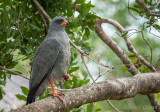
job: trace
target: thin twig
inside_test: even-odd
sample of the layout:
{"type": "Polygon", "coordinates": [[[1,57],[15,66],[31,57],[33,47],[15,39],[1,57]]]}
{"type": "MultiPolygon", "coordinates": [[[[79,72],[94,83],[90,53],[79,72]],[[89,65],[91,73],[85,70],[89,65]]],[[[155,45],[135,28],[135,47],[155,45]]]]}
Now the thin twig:
{"type": "Polygon", "coordinates": [[[8,69],[4,66],[0,66],[0,68],[1,68],[6,71],[13,73],[22,77],[28,80],[30,79],[24,76],[22,75],[24,74],[18,74],[20,73],[13,71],[15,70],[8,69]]]}
{"type": "Polygon", "coordinates": [[[42,13],[39,11],[41,17],[44,23],[46,33],[48,33],[48,26],[46,21],[42,13]]]}
{"type": "Polygon", "coordinates": [[[158,1],[154,8],[154,10],[159,6],[160,2],[160,1],[158,1]]]}
{"type": "Polygon", "coordinates": [[[15,60],[12,61],[15,62],[25,58],[27,56],[26,55],[22,56],[22,57],[15,60]]]}
{"type": "Polygon", "coordinates": [[[45,16],[50,23],[51,19],[44,9],[43,8],[38,2],[37,0],[33,0],[33,1],[35,4],[39,9],[45,16]]]}
{"type": "Polygon", "coordinates": [[[129,14],[135,19],[138,20],[140,18],[136,18],[130,11],[130,9],[129,4],[130,0],[128,0],[128,10],[129,14]]]}
{"type": "Polygon", "coordinates": [[[153,10],[151,10],[140,0],[135,0],[139,3],[138,4],[142,6],[147,13],[151,16],[155,16],[160,17],[160,14],[156,14],[151,11],[153,10]]]}
{"type": "Polygon", "coordinates": [[[156,35],[150,31],[152,30],[150,26],[150,28],[149,33],[159,38],[160,38],[160,36],[156,35]]]}
{"type": "Polygon", "coordinates": [[[102,66],[107,68],[114,69],[114,67],[113,66],[109,66],[99,62],[93,59],[86,54],[85,51],[84,51],[79,48],[78,49],[78,45],[77,47],[69,38],[70,42],[70,44],[76,49],[80,52],[81,55],[85,56],[94,62],[102,66]]]}
{"type": "Polygon", "coordinates": [[[94,83],[95,83],[95,81],[90,72],[86,64],[84,57],[84,55],[81,55],[82,59],[83,62],[86,68],[89,75],[94,83]]]}
{"type": "Polygon", "coordinates": [[[141,32],[143,39],[149,47],[151,52],[151,59],[150,64],[152,64],[152,48],[148,42],[144,37],[143,31],[141,32]]]}
{"type": "Polygon", "coordinates": [[[17,41],[14,47],[11,51],[10,54],[14,54],[13,53],[15,50],[18,44],[18,43],[17,41]]]}
{"type": "Polygon", "coordinates": [[[24,38],[24,37],[20,29],[20,23],[19,25],[20,19],[20,15],[22,8],[23,2],[22,0],[21,5],[19,10],[18,19],[17,27],[22,39],[21,42],[24,38]]]}
{"type": "Polygon", "coordinates": [[[116,112],[120,112],[119,111],[109,100],[105,100],[109,103],[109,105],[113,107],[113,108],[116,112]]]}
{"type": "Polygon", "coordinates": [[[48,33],[48,26],[46,21],[39,7],[36,5],[37,8],[42,19],[44,24],[46,33],[48,33]]]}
{"type": "MultiPolygon", "coordinates": [[[[143,29],[142,30],[132,29],[125,30],[128,31],[134,30],[137,31],[133,33],[137,33],[140,32],[142,36],[144,41],[146,42],[150,49],[151,53],[151,59],[150,64],[152,64],[152,48],[148,42],[144,37],[143,30],[144,30],[144,26],[145,22],[143,25],[143,29]]],[[[130,37],[128,36],[130,35],[126,35],[126,38],[130,37]]],[[[151,28],[149,31],[150,33],[151,28]]]]}
{"type": "Polygon", "coordinates": [[[95,60],[96,59],[93,59],[87,55],[85,55],[85,56],[94,62],[102,66],[107,68],[114,69],[114,67],[113,66],[109,66],[105,64],[101,63],[100,62],[95,60]]]}

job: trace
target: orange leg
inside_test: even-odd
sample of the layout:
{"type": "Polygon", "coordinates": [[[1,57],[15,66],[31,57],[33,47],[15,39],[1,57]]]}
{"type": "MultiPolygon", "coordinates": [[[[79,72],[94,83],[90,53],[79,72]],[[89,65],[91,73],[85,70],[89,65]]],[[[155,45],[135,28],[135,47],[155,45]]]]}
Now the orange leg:
{"type": "Polygon", "coordinates": [[[57,96],[62,102],[62,98],[59,96],[63,95],[60,93],[56,93],[55,90],[54,85],[52,80],[49,80],[51,84],[52,89],[52,93],[49,95],[57,96]]]}

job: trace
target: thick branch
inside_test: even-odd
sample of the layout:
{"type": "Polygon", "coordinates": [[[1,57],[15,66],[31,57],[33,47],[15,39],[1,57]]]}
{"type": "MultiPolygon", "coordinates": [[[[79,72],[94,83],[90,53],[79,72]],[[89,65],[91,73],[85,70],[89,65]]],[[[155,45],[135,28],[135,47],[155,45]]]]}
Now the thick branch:
{"type": "MultiPolygon", "coordinates": [[[[127,36],[124,38],[127,45],[129,51],[133,53],[141,62],[151,70],[154,72],[157,70],[148,62],[138,53],[131,43],[127,36]]],[[[111,24],[115,27],[122,33],[125,31],[126,31],[118,22],[111,19],[106,19],[105,22],[111,24]]]]}
{"type": "Polygon", "coordinates": [[[160,73],[148,73],[144,74],[138,74],[135,76],[128,78],[121,78],[113,80],[109,80],[84,86],[77,88],[74,89],[70,91],[68,91],[62,96],[63,102],[59,101],[59,99],[57,98],[49,97],[39,101],[26,106],[12,111],[13,112],[47,112],[51,111],[56,112],[62,112],[70,109],[79,107],[84,104],[88,104],[87,103],[100,101],[108,99],[115,100],[119,100],[133,97],[137,95],[137,94],[141,94],[145,95],[151,93],[155,93],[160,92],[160,73]]]}
{"type": "MultiPolygon", "coordinates": [[[[122,61],[124,65],[126,65],[127,68],[129,72],[133,75],[135,75],[136,72],[140,72],[137,69],[129,59],[124,53],[113,40],[108,37],[109,36],[105,34],[101,26],[102,23],[109,23],[116,27],[118,30],[122,32],[124,28],[117,22],[110,19],[97,19],[96,21],[96,25],[95,29],[99,37],[114,51],[121,60],[122,61]]],[[[154,109],[156,112],[160,112],[160,106],[157,101],[154,94],[151,94],[147,95],[151,103],[154,108],[154,109]]],[[[127,44],[128,47],[130,47],[135,51],[132,53],[136,53],[136,56],[139,58],[141,58],[141,61],[145,63],[145,65],[151,66],[148,68],[152,68],[152,67],[147,61],[143,60],[143,57],[138,54],[132,45],[133,44],[127,44]]],[[[154,70],[155,68],[153,67],[153,71],[156,71],[154,70]]]]}
{"type": "Polygon", "coordinates": [[[139,72],[132,62],[130,60],[126,54],[124,52],[113,40],[109,38],[107,34],[105,34],[102,28],[101,24],[104,23],[108,23],[105,21],[109,21],[109,19],[105,19],[101,18],[103,19],[96,19],[95,24],[96,22],[95,30],[98,35],[103,41],[105,43],[112,49],[121,60],[123,63],[127,68],[130,73],[134,75],[138,73],[139,73],[139,72]]]}

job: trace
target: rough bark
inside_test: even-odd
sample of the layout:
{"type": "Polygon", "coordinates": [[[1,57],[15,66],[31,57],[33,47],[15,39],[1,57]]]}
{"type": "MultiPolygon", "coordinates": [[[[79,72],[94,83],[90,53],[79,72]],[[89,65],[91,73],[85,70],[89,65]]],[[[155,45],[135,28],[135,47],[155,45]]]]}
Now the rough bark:
{"type": "Polygon", "coordinates": [[[59,101],[59,99],[57,98],[49,97],[31,104],[12,111],[13,112],[62,112],[70,109],[79,107],[82,105],[87,103],[100,101],[108,99],[113,100],[119,100],[133,97],[137,95],[137,94],[141,94],[146,95],[150,93],[155,93],[160,92],[160,73],[147,73],[143,74],[138,74],[132,77],[126,78],[121,78],[113,80],[109,80],[84,86],[77,88],[74,89],[67,92],[66,91],[63,97],[62,95],[63,102],[59,101]]]}
{"type": "MultiPolygon", "coordinates": [[[[141,62],[151,70],[154,72],[157,70],[148,62],[138,53],[131,43],[127,35],[126,37],[125,35],[124,39],[128,48],[128,50],[134,54],[141,62]]],[[[106,18],[102,20],[104,21],[103,22],[111,24],[115,27],[122,33],[125,31],[127,31],[123,28],[124,27],[117,22],[117,21],[107,18],[106,18]]]]}
{"type": "MultiPolygon", "coordinates": [[[[134,75],[141,72],[138,71],[138,70],[133,64],[124,52],[113,40],[109,38],[107,34],[105,34],[101,26],[102,23],[109,23],[116,27],[120,32],[123,32],[124,30],[124,28],[117,22],[111,19],[106,18],[102,18],[100,19],[96,19],[95,24],[96,22],[95,30],[97,34],[103,41],[105,43],[112,49],[121,60],[131,74],[134,75]]],[[[130,42],[126,37],[125,40],[127,44],[128,49],[135,54],[135,56],[139,59],[140,59],[141,62],[154,72],[156,71],[154,67],[149,64],[148,62],[143,59],[143,57],[138,54],[130,42]]],[[[149,94],[147,95],[151,103],[151,104],[156,112],[160,112],[160,106],[157,100],[156,99],[154,94],[149,94]]],[[[157,68],[159,66],[158,64],[157,68]]]]}
{"type": "Polygon", "coordinates": [[[101,18],[103,19],[96,19],[95,24],[96,22],[95,30],[98,36],[102,39],[104,43],[108,45],[115,53],[121,60],[123,63],[127,68],[129,72],[133,75],[135,75],[139,73],[139,72],[132,62],[130,60],[128,57],[120,47],[110,38],[109,37],[106,33],[105,34],[101,25],[102,23],[106,23],[104,22],[109,20],[110,19],[105,19],[101,18]]]}

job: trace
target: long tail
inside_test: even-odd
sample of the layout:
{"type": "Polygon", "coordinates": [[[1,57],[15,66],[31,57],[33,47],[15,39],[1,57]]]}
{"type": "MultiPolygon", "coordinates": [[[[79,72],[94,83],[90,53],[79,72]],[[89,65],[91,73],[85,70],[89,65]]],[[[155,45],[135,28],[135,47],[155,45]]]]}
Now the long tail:
{"type": "Polygon", "coordinates": [[[27,100],[26,105],[36,101],[36,96],[35,96],[31,98],[27,97],[27,100]]]}
{"type": "Polygon", "coordinates": [[[28,91],[30,92],[28,93],[26,105],[36,101],[39,99],[39,96],[36,96],[35,93],[34,89],[28,91]]]}

